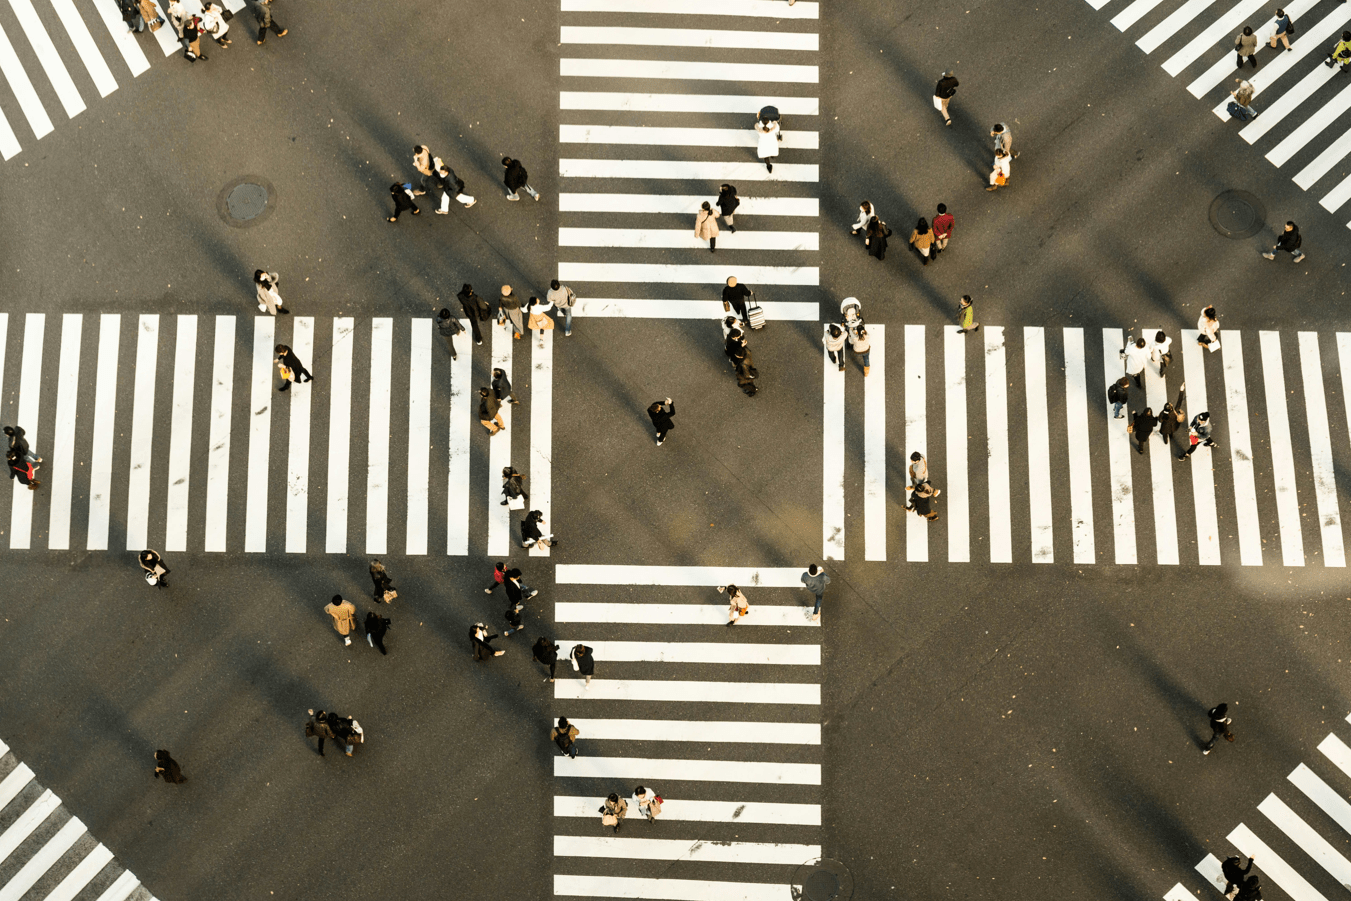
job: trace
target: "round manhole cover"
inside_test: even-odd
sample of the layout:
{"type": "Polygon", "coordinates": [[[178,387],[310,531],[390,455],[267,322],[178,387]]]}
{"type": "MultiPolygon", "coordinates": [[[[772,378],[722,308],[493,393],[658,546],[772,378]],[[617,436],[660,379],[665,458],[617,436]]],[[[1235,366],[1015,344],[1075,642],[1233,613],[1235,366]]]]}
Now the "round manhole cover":
{"type": "Polygon", "coordinates": [[[1265,227],[1265,208],[1257,197],[1249,192],[1238,190],[1230,190],[1222,193],[1212,202],[1209,212],[1210,222],[1220,235],[1234,239],[1244,239],[1254,236],[1265,227]]]}
{"type": "Polygon", "coordinates": [[[237,186],[229,192],[226,202],[230,216],[237,220],[252,220],[262,213],[266,208],[268,197],[268,191],[263,186],[247,182],[237,186]]]}
{"type": "Polygon", "coordinates": [[[828,859],[821,859],[800,866],[794,875],[792,887],[792,897],[797,901],[849,901],[853,891],[853,879],[847,868],[839,861],[828,859]]]}

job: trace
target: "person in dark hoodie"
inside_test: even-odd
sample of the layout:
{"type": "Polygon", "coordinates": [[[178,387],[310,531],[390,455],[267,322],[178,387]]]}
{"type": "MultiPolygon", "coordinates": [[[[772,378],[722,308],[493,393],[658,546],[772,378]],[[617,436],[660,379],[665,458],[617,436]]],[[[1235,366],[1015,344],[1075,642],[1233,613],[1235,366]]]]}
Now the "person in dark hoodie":
{"type": "Polygon", "coordinates": [[[1292,261],[1299,264],[1305,256],[1301,249],[1302,239],[1297,225],[1292,221],[1286,221],[1284,230],[1278,238],[1272,252],[1264,252],[1261,256],[1270,261],[1275,260],[1275,252],[1280,251],[1289,252],[1292,256],[1292,261]]]}
{"type": "Polygon", "coordinates": [[[528,184],[528,172],[520,162],[510,157],[504,157],[501,162],[505,168],[504,181],[508,191],[507,196],[508,201],[516,201],[520,199],[518,191],[523,190],[537,201],[541,198],[539,193],[528,184]]]}
{"type": "Polygon", "coordinates": [[[716,203],[719,208],[722,219],[728,231],[733,233],[737,230],[733,223],[733,216],[740,203],[735,186],[728,184],[722,184],[716,203]]]}
{"type": "Polygon", "coordinates": [[[656,445],[661,446],[670,430],[674,428],[672,418],[674,414],[674,408],[672,399],[668,397],[664,403],[660,401],[652,403],[648,409],[648,413],[656,432],[656,445]]]}

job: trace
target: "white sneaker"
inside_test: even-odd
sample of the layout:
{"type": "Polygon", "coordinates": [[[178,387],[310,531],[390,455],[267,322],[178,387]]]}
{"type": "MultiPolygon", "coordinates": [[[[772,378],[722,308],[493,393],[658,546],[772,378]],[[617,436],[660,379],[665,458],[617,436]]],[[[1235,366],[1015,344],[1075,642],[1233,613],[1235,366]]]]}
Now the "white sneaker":
{"type": "Polygon", "coordinates": [[[345,646],[350,646],[352,642],[350,636],[348,636],[344,638],[344,642],[345,646]]]}

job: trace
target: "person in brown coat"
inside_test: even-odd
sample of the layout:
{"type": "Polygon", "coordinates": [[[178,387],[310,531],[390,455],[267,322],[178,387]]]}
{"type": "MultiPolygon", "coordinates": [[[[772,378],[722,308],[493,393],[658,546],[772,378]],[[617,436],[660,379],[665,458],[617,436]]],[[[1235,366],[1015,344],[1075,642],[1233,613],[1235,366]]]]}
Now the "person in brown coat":
{"type": "Polygon", "coordinates": [[[717,221],[717,213],[713,212],[710,203],[705,200],[696,216],[696,221],[694,230],[697,240],[708,240],[710,252],[716,252],[716,239],[719,233],[717,221]]]}
{"type": "Polygon", "coordinates": [[[325,606],[324,611],[333,618],[335,631],[344,639],[344,645],[351,645],[351,632],[356,628],[355,607],[351,602],[345,600],[339,595],[334,595],[331,602],[325,606]]]}
{"type": "Polygon", "coordinates": [[[909,238],[909,242],[921,256],[923,265],[927,265],[930,260],[930,253],[934,240],[934,236],[926,219],[920,217],[916,227],[909,238]]]}

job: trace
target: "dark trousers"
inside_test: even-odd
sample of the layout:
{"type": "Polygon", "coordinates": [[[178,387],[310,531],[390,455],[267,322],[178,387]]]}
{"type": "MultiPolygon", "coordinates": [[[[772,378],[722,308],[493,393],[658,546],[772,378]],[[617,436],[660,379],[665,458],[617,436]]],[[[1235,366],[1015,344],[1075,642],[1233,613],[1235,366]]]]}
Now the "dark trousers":
{"type": "Polygon", "coordinates": [[[1212,729],[1212,735],[1210,739],[1203,748],[1208,751],[1213,748],[1220,737],[1230,739],[1231,733],[1228,723],[1216,723],[1212,721],[1210,725],[1212,729]]]}
{"type": "Polygon", "coordinates": [[[378,602],[383,601],[383,596],[385,591],[393,587],[392,581],[386,575],[385,577],[375,578],[374,582],[373,599],[378,602]]]}
{"type": "Polygon", "coordinates": [[[659,429],[656,432],[656,440],[660,442],[664,440],[667,435],[669,430],[659,429]]]}
{"type": "Polygon", "coordinates": [[[482,344],[482,335],[477,317],[474,315],[470,315],[469,319],[471,327],[473,339],[476,344],[482,344]]]}
{"type": "Polygon", "coordinates": [[[839,351],[827,351],[830,361],[836,364],[840,370],[843,370],[845,366],[845,355],[843,349],[839,351]]]}
{"type": "Polygon", "coordinates": [[[1237,53],[1237,58],[1236,67],[1240,68],[1243,66],[1245,59],[1251,64],[1253,68],[1257,67],[1255,55],[1249,55],[1245,57],[1242,53],[1237,53]]]}
{"type": "Polygon", "coordinates": [[[414,202],[404,193],[392,194],[395,205],[395,209],[392,218],[397,219],[404,210],[411,210],[415,213],[418,212],[418,208],[414,202]]]}
{"type": "Polygon", "coordinates": [[[386,655],[387,651],[383,643],[384,633],[368,633],[369,636],[374,646],[379,650],[382,655],[386,655]]]}
{"type": "Polygon", "coordinates": [[[1185,452],[1184,456],[1189,456],[1196,451],[1196,449],[1202,446],[1213,447],[1215,442],[1212,439],[1208,438],[1199,441],[1195,444],[1191,444],[1185,452]]]}
{"type": "Polygon", "coordinates": [[[1134,373],[1131,377],[1134,381],[1137,388],[1141,390],[1144,390],[1143,381],[1143,370],[1139,373],[1134,373]]]}
{"type": "Polygon", "coordinates": [[[453,341],[453,336],[449,335],[443,335],[442,338],[453,360],[456,359],[457,355],[453,341]]]}
{"type": "Polygon", "coordinates": [[[267,31],[272,30],[274,34],[280,36],[284,30],[269,14],[266,22],[260,22],[260,24],[257,42],[261,44],[265,42],[267,31]]]}
{"type": "Polygon", "coordinates": [[[814,595],[816,598],[816,603],[813,611],[813,615],[819,614],[823,601],[824,593],[814,595]]]}

